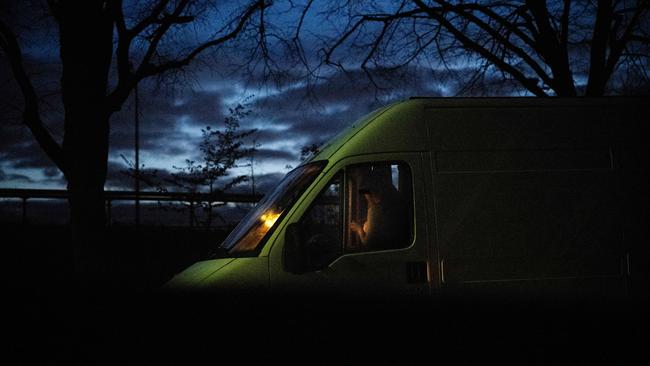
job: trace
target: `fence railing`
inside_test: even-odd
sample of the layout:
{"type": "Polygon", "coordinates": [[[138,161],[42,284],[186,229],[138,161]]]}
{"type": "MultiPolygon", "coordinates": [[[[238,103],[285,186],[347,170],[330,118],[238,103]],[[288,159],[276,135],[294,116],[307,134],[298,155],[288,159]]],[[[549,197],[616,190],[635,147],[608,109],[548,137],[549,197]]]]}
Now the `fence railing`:
{"type": "MultiPolygon", "coordinates": [[[[194,206],[201,203],[254,203],[260,200],[262,195],[217,192],[213,193],[162,192],[156,192],[146,191],[137,193],[133,191],[105,191],[105,200],[107,216],[107,221],[111,224],[112,205],[113,201],[157,201],[185,203],[189,205],[189,218],[190,226],[193,226],[194,220],[194,206]]],[[[0,198],[10,198],[22,200],[22,220],[23,224],[27,221],[28,199],[68,199],[70,193],[66,190],[56,189],[8,189],[4,188],[0,190],[0,198]]]]}

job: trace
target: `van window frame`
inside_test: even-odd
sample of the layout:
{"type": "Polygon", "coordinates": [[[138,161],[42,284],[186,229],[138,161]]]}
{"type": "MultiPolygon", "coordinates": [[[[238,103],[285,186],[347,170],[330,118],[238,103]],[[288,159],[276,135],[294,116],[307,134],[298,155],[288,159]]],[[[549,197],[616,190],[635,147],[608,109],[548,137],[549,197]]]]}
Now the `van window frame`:
{"type": "MultiPolygon", "coordinates": [[[[264,235],[254,250],[239,252],[230,252],[230,250],[225,251],[227,254],[223,257],[218,255],[218,252],[212,253],[209,257],[210,259],[223,258],[235,258],[258,257],[266,246],[269,241],[274,235],[276,231],[280,227],[294,207],[302,202],[303,197],[311,191],[313,186],[319,182],[318,176],[327,172],[326,168],[329,162],[328,160],[319,160],[317,161],[307,162],[295,168],[297,169],[302,166],[312,165],[319,166],[321,170],[312,179],[303,189],[302,193],[295,197],[293,202],[289,205],[287,207],[276,220],[274,224],[264,235]]],[[[223,243],[220,243],[217,248],[222,248],[223,243]]],[[[255,208],[251,208],[252,211],[255,208]]]]}
{"type": "Polygon", "coordinates": [[[398,250],[403,250],[413,246],[415,238],[415,215],[413,211],[415,207],[414,196],[415,189],[413,175],[413,166],[408,161],[397,159],[388,159],[384,160],[373,160],[363,161],[347,164],[342,168],[345,169],[344,180],[344,195],[343,200],[344,204],[348,202],[349,197],[347,183],[348,168],[355,166],[378,164],[397,165],[402,165],[406,166],[408,171],[409,193],[408,200],[405,201],[408,206],[409,217],[408,220],[409,236],[405,245],[400,247],[392,248],[365,249],[359,250],[349,250],[347,247],[347,236],[349,232],[349,223],[347,219],[348,212],[347,207],[343,207],[343,212],[344,216],[343,223],[343,232],[344,236],[342,244],[342,256],[349,255],[360,255],[368,253],[386,252],[398,250]]]}
{"type": "MultiPolygon", "coordinates": [[[[415,215],[414,211],[415,205],[415,188],[414,171],[413,164],[405,160],[399,159],[381,159],[377,160],[367,160],[341,164],[344,165],[334,170],[334,173],[320,189],[296,221],[299,224],[303,219],[311,210],[317,199],[323,191],[329,187],[332,179],[340,174],[342,180],[341,187],[342,191],[340,196],[341,234],[340,253],[337,257],[333,258],[327,266],[330,266],[344,256],[354,255],[361,255],[373,253],[399,251],[409,249],[414,245],[415,237],[415,215]],[[409,196],[406,202],[409,214],[409,237],[405,245],[397,248],[390,248],[368,249],[350,251],[346,248],[349,223],[347,219],[348,211],[346,203],[348,202],[349,196],[347,184],[348,180],[348,168],[363,165],[371,165],[373,164],[402,165],[407,167],[409,177],[409,196]]],[[[306,273],[312,273],[317,271],[315,270],[306,273]]],[[[294,204],[301,204],[299,201],[294,204]]]]}

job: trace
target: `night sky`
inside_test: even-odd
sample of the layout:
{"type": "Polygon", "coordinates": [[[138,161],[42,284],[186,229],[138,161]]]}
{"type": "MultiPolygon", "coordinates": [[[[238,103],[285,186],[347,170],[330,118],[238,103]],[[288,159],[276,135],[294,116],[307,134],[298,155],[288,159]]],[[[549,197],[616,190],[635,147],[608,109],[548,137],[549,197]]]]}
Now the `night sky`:
{"type": "MultiPolygon", "coordinates": [[[[281,80],[267,77],[257,68],[239,68],[232,66],[247,58],[252,34],[243,34],[239,39],[198,59],[180,74],[161,81],[151,77],[140,84],[141,114],[141,163],[148,169],[156,169],[160,178],[175,172],[174,166],[183,166],[185,159],[198,159],[198,145],[203,127],[221,128],[229,108],[247,100],[251,114],[241,122],[241,130],[255,128],[259,130],[246,141],[251,146],[253,138],[259,145],[254,167],[258,191],[262,192],[285,174],[290,166],[299,165],[300,147],[314,143],[322,143],[361,116],[387,103],[413,96],[456,96],[460,79],[472,72],[475,65],[465,60],[447,60],[444,66],[431,55],[427,54],[389,79],[379,81],[383,89],[374,87],[358,66],[359,49],[342,47],[334,58],[347,60],[347,73],[327,66],[318,69],[316,77],[304,78],[305,70],[293,60],[281,56],[280,44],[270,39],[271,51],[275,56],[276,67],[287,72],[281,80]]],[[[22,97],[10,72],[5,55],[0,55],[0,119],[2,126],[0,137],[0,188],[65,188],[64,178],[39,147],[30,132],[20,121],[22,97]]],[[[20,16],[7,19],[17,30],[28,71],[43,103],[41,107],[42,118],[56,139],[63,140],[63,114],[59,89],[60,65],[56,24],[50,16],[44,15],[45,6],[36,1],[8,8],[20,16]]],[[[106,189],[132,189],[133,183],[123,172],[127,167],[122,157],[134,160],[134,115],[133,93],[120,112],[113,115],[111,122],[109,168],[106,189]]],[[[301,36],[308,64],[315,65],[325,42],[339,34],[344,25],[343,16],[321,14],[318,3],[304,20],[301,36]]],[[[209,36],[239,3],[230,1],[224,8],[202,12],[197,27],[179,29],[164,45],[169,50],[175,50],[194,39],[209,36]]],[[[266,15],[275,26],[270,33],[290,35],[302,9],[301,4],[289,9],[288,3],[276,2],[266,15]]],[[[480,89],[465,91],[463,95],[530,95],[521,88],[498,82],[501,74],[489,72],[480,89]]],[[[377,8],[391,9],[397,2],[373,2],[377,8]]],[[[575,77],[579,84],[585,75],[576,72],[575,77]]],[[[250,174],[249,167],[232,174],[250,174]]]]}

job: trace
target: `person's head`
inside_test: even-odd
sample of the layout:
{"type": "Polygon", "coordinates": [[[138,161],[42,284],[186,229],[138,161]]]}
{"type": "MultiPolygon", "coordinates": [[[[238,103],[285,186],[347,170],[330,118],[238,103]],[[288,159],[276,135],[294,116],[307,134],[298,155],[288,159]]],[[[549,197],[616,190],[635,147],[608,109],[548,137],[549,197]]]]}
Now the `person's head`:
{"type": "Polygon", "coordinates": [[[377,204],[382,200],[383,192],[384,188],[381,183],[382,181],[381,177],[375,173],[371,173],[363,177],[359,185],[359,194],[363,195],[368,202],[373,204],[377,204]]]}
{"type": "Polygon", "coordinates": [[[359,193],[363,195],[368,202],[373,204],[377,204],[381,201],[381,197],[378,193],[377,191],[364,187],[363,187],[359,189],[359,193]]]}

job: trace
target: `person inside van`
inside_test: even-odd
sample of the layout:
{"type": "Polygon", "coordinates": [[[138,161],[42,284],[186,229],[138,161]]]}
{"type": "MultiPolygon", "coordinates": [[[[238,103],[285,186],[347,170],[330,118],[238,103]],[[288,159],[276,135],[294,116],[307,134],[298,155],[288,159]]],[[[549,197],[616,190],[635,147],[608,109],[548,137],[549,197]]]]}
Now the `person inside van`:
{"type": "Polygon", "coordinates": [[[403,200],[389,181],[383,184],[376,178],[371,177],[364,182],[358,190],[359,194],[364,196],[367,203],[366,221],[362,224],[355,221],[351,221],[350,226],[350,230],[358,236],[362,249],[374,250],[399,248],[403,247],[409,236],[408,225],[408,218],[403,200]]]}

